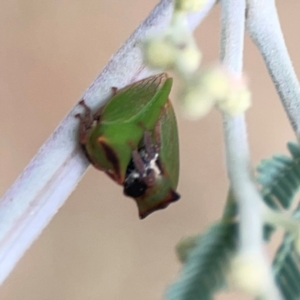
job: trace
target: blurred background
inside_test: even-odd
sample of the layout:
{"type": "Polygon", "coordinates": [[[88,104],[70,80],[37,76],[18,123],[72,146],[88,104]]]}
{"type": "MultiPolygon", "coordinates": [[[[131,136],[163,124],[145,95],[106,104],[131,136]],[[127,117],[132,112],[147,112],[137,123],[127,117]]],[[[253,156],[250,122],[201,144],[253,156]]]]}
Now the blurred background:
{"type": "MultiPolygon", "coordinates": [[[[174,246],[183,236],[200,232],[219,217],[224,206],[228,184],[226,176],[220,113],[214,111],[203,119],[196,122],[184,120],[178,111],[181,158],[181,176],[178,190],[183,198],[178,202],[140,222],[134,202],[123,196],[121,188],[115,185],[107,176],[90,168],[74,192],[63,207],[21,260],[0,289],[0,300],[48,300],[141,299],[146,300],[161,299],[166,286],[176,278],[180,267],[174,253],[174,246]]],[[[56,0],[48,1],[26,0],[0,1],[0,137],[0,195],[4,193],[65,115],[115,52],[156,4],[156,0],[141,1],[137,0],[118,1],[114,0],[56,0]]],[[[245,55],[245,71],[249,78],[253,96],[253,105],[247,114],[252,156],[254,164],[276,152],[286,153],[286,141],[295,139],[262,60],[256,48],[247,36],[245,55]]],[[[299,1],[277,1],[280,17],[287,44],[296,70],[300,70],[299,8],[299,1]]],[[[219,8],[215,7],[211,13],[196,31],[197,41],[203,52],[205,64],[217,62],[219,49],[219,8]]],[[[219,299],[249,299],[242,294],[230,294],[219,296],[219,299]]]]}

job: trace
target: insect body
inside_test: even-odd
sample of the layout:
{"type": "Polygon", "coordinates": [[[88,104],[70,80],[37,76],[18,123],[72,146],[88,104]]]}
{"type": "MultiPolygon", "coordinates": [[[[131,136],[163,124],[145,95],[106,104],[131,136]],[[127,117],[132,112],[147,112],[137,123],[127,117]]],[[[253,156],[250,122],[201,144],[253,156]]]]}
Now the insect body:
{"type": "Polygon", "coordinates": [[[138,206],[140,218],[143,218],[153,211],[165,207],[170,203],[179,199],[179,195],[176,192],[179,169],[179,159],[177,126],[174,111],[168,98],[173,80],[163,73],[142,80],[117,91],[108,103],[93,114],[83,101],[79,104],[85,107],[85,114],[76,116],[81,120],[79,130],[79,139],[87,157],[94,166],[104,172],[119,184],[124,186],[124,194],[135,199],[138,206]]]}
{"type": "Polygon", "coordinates": [[[154,185],[155,182],[161,174],[161,171],[158,167],[157,162],[158,156],[157,152],[153,157],[149,157],[144,148],[139,150],[140,151],[135,150],[133,151],[132,158],[127,169],[126,177],[124,183],[124,194],[133,198],[143,196],[146,190],[146,189],[154,185]]]}

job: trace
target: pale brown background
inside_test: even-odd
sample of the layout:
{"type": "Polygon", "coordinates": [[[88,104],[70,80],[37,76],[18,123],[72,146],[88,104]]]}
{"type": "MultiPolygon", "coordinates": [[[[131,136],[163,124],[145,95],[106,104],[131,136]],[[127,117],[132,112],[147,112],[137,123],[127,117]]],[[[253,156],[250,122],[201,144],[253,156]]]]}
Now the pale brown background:
{"type": "MultiPolygon", "coordinates": [[[[183,197],[180,202],[171,206],[166,210],[152,215],[144,221],[139,221],[133,201],[122,196],[121,189],[104,175],[90,168],[76,190],[43,233],[26,254],[0,289],[0,300],[39,300],[120,299],[143,300],[160,299],[165,287],[173,281],[180,267],[172,249],[183,235],[197,233],[219,217],[223,206],[228,184],[225,174],[221,122],[219,113],[215,111],[201,121],[191,123],[178,115],[181,147],[181,174],[179,190],[183,197]]],[[[116,50],[156,4],[155,0],[148,1],[132,0],[121,1],[111,0],[57,0],[47,1],[1,0],[0,8],[0,194],[4,193],[38,149],[116,50]]],[[[246,42],[245,69],[249,76],[253,93],[253,105],[247,116],[249,123],[249,136],[254,163],[274,152],[285,152],[285,142],[294,138],[277,96],[258,51],[247,38],[246,42]]],[[[296,70],[300,69],[299,0],[277,1],[285,37],[296,70]]],[[[196,33],[198,42],[204,54],[206,64],[217,60],[219,40],[219,9],[215,8],[196,33]]],[[[233,299],[233,295],[227,295],[226,299],[233,299]]]]}

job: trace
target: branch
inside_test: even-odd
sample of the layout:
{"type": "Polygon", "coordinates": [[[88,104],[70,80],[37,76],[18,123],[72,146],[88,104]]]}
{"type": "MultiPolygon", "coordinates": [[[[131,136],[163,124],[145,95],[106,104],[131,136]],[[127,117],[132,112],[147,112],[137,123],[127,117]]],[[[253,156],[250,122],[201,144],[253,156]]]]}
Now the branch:
{"type": "MultiPolygon", "coordinates": [[[[270,266],[265,257],[263,246],[263,209],[262,200],[253,180],[251,172],[249,151],[245,120],[244,114],[233,117],[223,115],[226,157],[228,174],[233,192],[238,203],[240,220],[239,227],[240,245],[240,249],[235,272],[236,278],[241,287],[245,288],[249,281],[260,279],[260,281],[251,292],[265,296],[268,299],[282,299],[276,286],[273,281],[270,266]],[[244,273],[250,269],[253,274],[244,273]]],[[[221,37],[221,52],[220,57],[225,66],[232,72],[238,75],[242,75],[243,56],[246,1],[226,0],[221,1],[222,28],[221,37]]]]}
{"type": "MultiPolygon", "coordinates": [[[[26,168],[0,201],[0,284],[4,281],[17,262],[34,240],[40,233],[59,209],[76,186],[89,164],[78,147],[77,136],[78,121],[74,117],[76,113],[80,112],[80,108],[76,105],[69,113],[41,148],[26,168]]],[[[130,37],[113,57],[107,65],[83,95],[87,104],[93,108],[101,106],[108,97],[112,86],[122,87],[139,78],[147,75],[152,72],[144,67],[141,52],[138,44],[147,34],[161,30],[168,25],[171,17],[172,5],[172,0],[162,0],[146,19],[130,37]]],[[[191,31],[203,19],[214,4],[215,0],[209,0],[203,10],[190,16],[189,22],[191,31]]]]}
{"type": "MultiPolygon", "coordinates": [[[[260,245],[262,240],[262,226],[259,215],[259,207],[260,197],[251,177],[250,170],[250,164],[249,149],[244,115],[239,115],[235,117],[230,117],[223,114],[223,119],[225,142],[227,166],[228,174],[234,193],[239,204],[239,209],[241,216],[240,230],[241,240],[241,247],[247,249],[260,245]],[[258,220],[249,218],[250,213],[258,215],[258,220]],[[248,228],[252,228],[249,238],[248,228]],[[248,193],[244,192],[245,187],[248,193]]],[[[240,4],[233,9],[232,7],[234,0],[221,1],[222,9],[221,58],[222,62],[230,71],[242,75],[244,37],[244,21],[245,1],[240,1],[240,4]]]]}
{"type": "Polygon", "coordinates": [[[293,129],[294,130],[299,142],[300,140],[300,86],[289,56],[279,22],[274,0],[247,0],[248,4],[247,11],[247,29],[252,39],[257,46],[263,57],[267,66],[268,70],[276,88],[293,129]]]}

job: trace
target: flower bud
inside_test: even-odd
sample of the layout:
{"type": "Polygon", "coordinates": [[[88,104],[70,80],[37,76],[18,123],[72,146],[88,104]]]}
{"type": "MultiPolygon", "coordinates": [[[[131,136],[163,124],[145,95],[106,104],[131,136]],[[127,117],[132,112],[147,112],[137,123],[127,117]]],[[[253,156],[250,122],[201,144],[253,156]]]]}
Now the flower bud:
{"type": "Polygon", "coordinates": [[[207,2],[207,0],[176,0],[175,3],[175,10],[178,10],[187,12],[195,12],[201,9],[207,2]]]}
{"type": "Polygon", "coordinates": [[[231,265],[231,270],[230,277],[234,285],[235,285],[242,290],[253,295],[259,295],[263,294],[267,285],[267,281],[269,277],[268,270],[264,262],[264,258],[259,255],[248,253],[246,254],[241,254],[234,258],[231,265]]]}
{"type": "Polygon", "coordinates": [[[144,55],[146,63],[153,67],[160,68],[169,68],[174,64],[176,57],[176,49],[174,49],[173,45],[169,43],[166,39],[154,39],[152,40],[148,40],[144,45],[144,55]]]}

